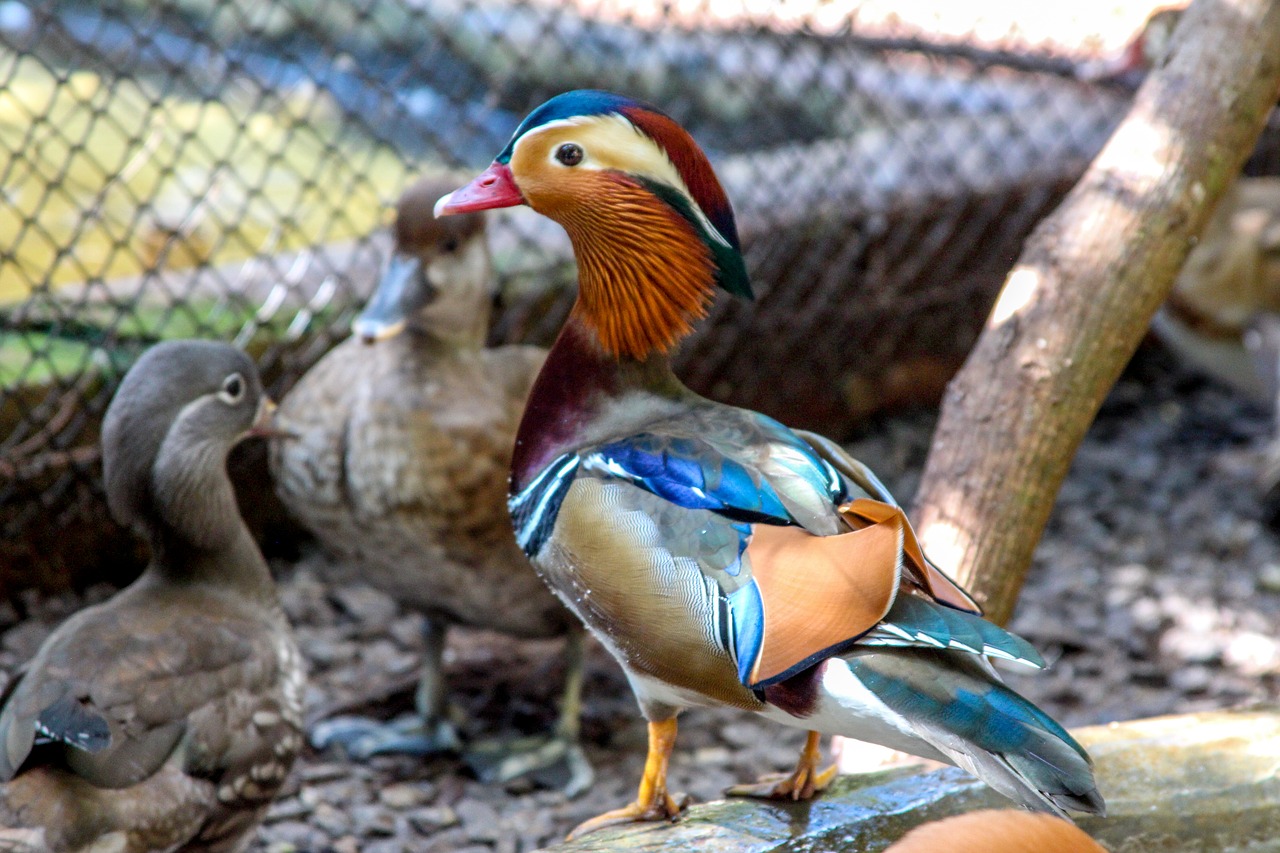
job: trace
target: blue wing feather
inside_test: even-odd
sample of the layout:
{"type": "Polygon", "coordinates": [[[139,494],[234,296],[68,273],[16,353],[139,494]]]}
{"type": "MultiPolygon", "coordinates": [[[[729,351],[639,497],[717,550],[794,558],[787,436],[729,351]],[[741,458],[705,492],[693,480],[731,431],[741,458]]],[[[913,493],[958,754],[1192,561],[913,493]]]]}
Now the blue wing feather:
{"type": "Polygon", "coordinates": [[[759,654],[763,640],[764,628],[764,609],[759,589],[753,579],[727,597],[732,618],[732,650],[737,664],[739,680],[745,685],[751,685],[751,671],[759,654]]]}
{"type": "MultiPolygon", "coordinates": [[[[775,485],[763,472],[732,457],[715,440],[642,433],[603,445],[582,456],[583,470],[622,479],[687,509],[706,509],[736,520],[780,524],[800,523],[775,485]]],[[[849,491],[840,474],[781,423],[757,414],[750,424],[766,440],[761,448],[811,493],[804,498],[821,498],[832,508],[843,501],[849,491]]]]}
{"type": "Polygon", "coordinates": [[[835,517],[835,507],[849,499],[850,487],[841,474],[789,428],[765,415],[734,409],[740,419],[728,425],[682,424],[683,430],[700,434],[696,436],[644,432],[557,458],[508,501],[521,545],[529,556],[536,554],[549,536],[561,502],[574,479],[582,473],[623,480],[684,508],[708,510],[735,521],[808,526],[815,516],[835,517]],[[739,459],[744,452],[752,459],[768,460],[758,464],[739,459]]]}

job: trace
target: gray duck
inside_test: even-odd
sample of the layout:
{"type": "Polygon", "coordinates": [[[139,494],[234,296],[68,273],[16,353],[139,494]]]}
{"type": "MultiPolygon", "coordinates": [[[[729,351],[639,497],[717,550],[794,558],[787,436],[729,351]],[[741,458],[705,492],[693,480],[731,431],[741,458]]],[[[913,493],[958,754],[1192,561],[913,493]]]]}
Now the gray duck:
{"type": "Polygon", "coordinates": [[[130,369],[106,413],[102,440],[107,498],[113,517],[147,536],[154,556],[140,578],[108,601],[76,613],[54,631],[0,699],[0,849],[18,851],[244,851],[302,747],[303,669],[267,566],[239,515],[225,465],[228,452],[245,436],[267,433],[273,406],[263,391],[255,366],[243,352],[221,342],[175,341],[155,345],[130,369]]]}
{"type": "Polygon", "coordinates": [[[483,780],[502,781],[532,774],[573,794],[589,785],[591,774],[578,746],[582,653],[580,628],[540,580],[514,540],[506,505],[506,475],[524,402],[546,352],[530,346],[485,347],[493,290],[491,263],[481,215],[436,220],[430,208],[449,184],[425,179],[406,189],[397,206],[394,251],[367,307],[354,323],[354,335],[333,349],[302,378],[281,403],[280,419],[297,439],[272,443],[271,464],[279,495],[290,511],[339,564],[355,570],[361,579],[426,617],[425,650],[413,713],[384,724],[354,716],[324,719],[310,734],[319,749],[335,743],[357,759],[388,752],[418,754],[460,750],[483,780]],[[479,743],[465,749],[448,705],[443,663],[447,628],[453,624],[483,628],[526,639],[566,636],[566,683],[559,723],[549,736],[479,743]]]}

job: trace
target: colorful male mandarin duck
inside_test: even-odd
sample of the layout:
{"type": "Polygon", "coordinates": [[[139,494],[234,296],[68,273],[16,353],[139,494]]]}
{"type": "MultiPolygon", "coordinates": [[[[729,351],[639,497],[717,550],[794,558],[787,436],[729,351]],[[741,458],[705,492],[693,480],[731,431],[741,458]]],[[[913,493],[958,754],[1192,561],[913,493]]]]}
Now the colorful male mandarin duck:
{"type": "Polygon", "coordinates": [[[247,435],[269,433],[272,404],[263,392],[255,366],[243,352],[223,343],[177,340],[152,347],[128,372],[106,414],[103,429],[104,476],[109,508],[119,522],[137,528],[150,539],[153,558],[141,578],[107,602],[78,612],[58,628],[4,693],[0,725],[0,849],[32,853],[74,851],[243,851],[302,748],[303,673],[300,659],[265,561],[240,517],[225,466],[230,448],[247,435]]]}
{"type": "Polygon", "coordinates": [[[318,747],[336,741],[358,758],[386,752],[426,753],[461,748],[461,739],[449,716],[443,665],[447,627],[456,624],[492,629],[520,638],[566,637],[567,678],[560,723],[552,736],[475,744],[465,753],[482,778],[499,782],[531,772],[574,793],[590,784],[590,769],[577,744],[581,681],[581,628],[543,584],[514,540],[505,504],[506,477],[521,411],[546,351],[526,346],[485,347],[494,284],[481,214],[437,221],[430,208],[449,185],[426,179],[410,187],[399,201],[394,229],[395,248],[371,301],[354,323],[354,336],[332,350],[299,381],[281,403],[280,420],[297,438],[273,443],[271,463],[279,494],[292,513],[341,562],[357,570],[360,578],[426,616],[426,647],[416,699],[417,713],[385,725],[366,719],[341,717],[322,722],[311,734],[318,747]]]}
{"type": "Polygon", "coordinates": [[[984,655],[1043,665],[1028,643],[981,619],[973,600],[926,559],[904,514],[875,475],[826,438],[790,429],[766,416],[703,399],[682,386],[669,367],[669,352],[704,314],[717,285],[740,296],[751,294],[731,208],[705,156],[679,124],[651,107],[607,92],[577,91],[555,97],[529,115],[487,171],[437,203],[438,215],[526,204],[564,226],[576,251],[581,283],[576,303],[535,384],[516,440],[509,502],[519,542],[550,586],[620,661],[649,723],[649,755],[636,802],[582,824],[576,834],[617,822],[674,818],[681,807],[666,790],[666,769],[682,708],[731,705],[810,732],[795,772],[732,792],[801,799],[828,784],[833,770],[819,771],[819,732],[855,737],[961,766],[1028,809],[1102,811],[1087,755],[1060,725],[999,682],[984,655]]]}

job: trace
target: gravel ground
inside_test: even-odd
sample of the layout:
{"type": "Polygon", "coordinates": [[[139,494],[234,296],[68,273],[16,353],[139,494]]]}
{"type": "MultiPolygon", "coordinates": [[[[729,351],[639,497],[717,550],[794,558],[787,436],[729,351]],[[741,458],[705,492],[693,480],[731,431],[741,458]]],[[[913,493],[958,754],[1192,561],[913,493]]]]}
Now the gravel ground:
{"type": "MultiPolygon", "coordinates": [[[[1037,557],[1012,626],[1044,652],[1052,668],[1036,676],[1007,671],[1014,686],[1070,726],[1280,698],[1280,542],[1263,525],[1251,485],[1270,417],[1223,389],[1183,372],[1159,352],[1143,351],[1112,394],[1077,457],[1037,557]]],[[[620,671],[599,647],[589,650],[583,737],[598,778],[593,791],[571,802],[555,791],[481,786],[457,760],[382,757],[360,766],[333,755],[309,753],[299,762],[287,792],[274,806],[252,851],[517,853],[553,843],[578,821],[630,800],[644,760],[645,730],[620,671]]],[[[313,710],[383,694],[371,707],[387,716],[406,708],[420,650],[421,617],[403,612],[387,597],[355,583],[328,586],[318,579],[332,573],[318,553],[305,551],[301,561],[278,565],[283,597],[311,666],[310,706],[313,710]]],[[[451,637],[449,672],[457,702],[469,714],[472,735],[536,731],[551,726],[562,674],[556,642],[518,644],[496,635],[457,631],[451,637]]],[[[803,737],[736,712],[696,711],[685,714],[671,770],[671,786],[706,801],[734,782],[791,766],[803,737]]],[[[913,493],[931,432],[933,415],[918,414],[880,420],[849,446],[904,498],[913,493]]],[[[76,608],[111,594],[97,586],[78,596],[24,597],[0,606],[0,670],[7,672],[31,655],[52,627],[76,608]]]]}

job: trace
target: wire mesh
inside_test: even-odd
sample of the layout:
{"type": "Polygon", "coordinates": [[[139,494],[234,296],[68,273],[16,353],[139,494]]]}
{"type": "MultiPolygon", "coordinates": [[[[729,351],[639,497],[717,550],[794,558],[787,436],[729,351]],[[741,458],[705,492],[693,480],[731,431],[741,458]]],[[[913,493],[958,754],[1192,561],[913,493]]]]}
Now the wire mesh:
{"type": "MultiPolygon", "coordinates": [[[[418,173],[483,167],[526,111],[553,93],[580,86],[614,89],[655,102],[690,129],[711,154],[736,208],[758,296],[754,304],[719,303],[707,328],[681,352],[679,370],[696,389],[835,432],[878,408],[935,394],[965,353],[1025,235],[1071,185],[1125,109],[1128,88],[1080,78],[1081,60],[1117,53],[1147,11],[1132,4],[1096,2],[1018,22],[967,3],[771,3],[465,0],[111,0],[107,2],[0,0],[0,564],[0,584],[44,561],[43,576],[104,559],[123,546],[104,517],[96,429],[115,384],[142,348],[161,339],[196,335],[234,340],[254,353],[278,394],[344,334],[388,249],[382,226],[399,191],[418,173]],[[780,383],[768,368],[786,364],[788,380],[780,383]]],[[[571,302],[572,255],[555,227],[518,211],[498,217],[491,237],[504,291],[493,340],[549,342],[571,302]]],[[[1263,151],[1254,167],[1274,172],[1277,156],[1263,151]]]]}

